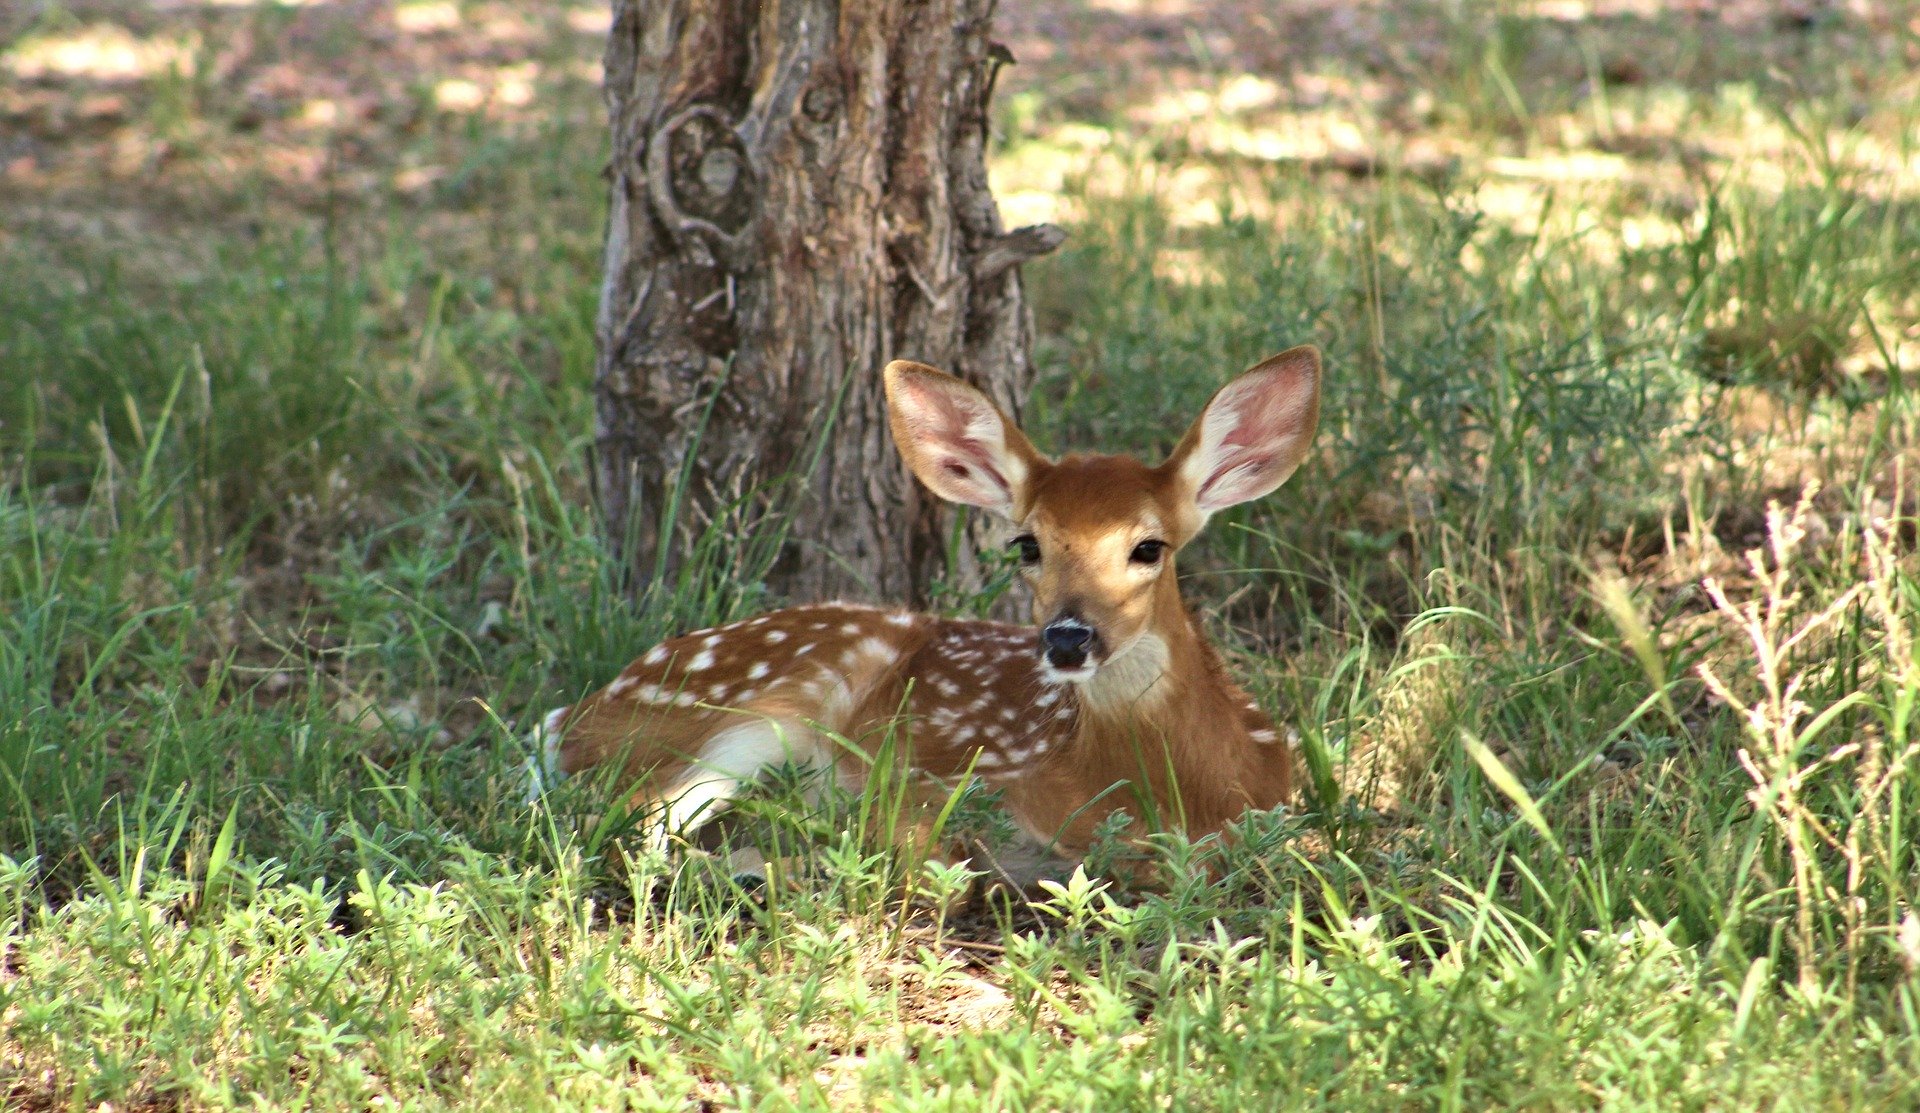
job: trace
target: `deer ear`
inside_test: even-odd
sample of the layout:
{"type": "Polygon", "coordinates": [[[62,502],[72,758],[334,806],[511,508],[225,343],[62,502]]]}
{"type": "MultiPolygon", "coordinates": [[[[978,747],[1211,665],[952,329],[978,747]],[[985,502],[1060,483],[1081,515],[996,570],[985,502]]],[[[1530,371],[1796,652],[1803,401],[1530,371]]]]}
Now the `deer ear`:
{"type": "Polygon", "coordinates": [[[960,379],[923,364],[896,359],[885,367],[884,378],[890,426],[895,442],[913,473],[934,493],[947,500],[986,508],[1012,520],[1025,503],[1029,481],[1035,466],[1044,461],[1019,430],[981,392],[960,379]]]}
{"type": "Polygon", "coordinates": [[[1322,373],[1319,352],[1312,346],[1298,346],[1267,359],[1219,389],[1164,465],[1175,472],[1203,522],[1215,510],[1265,496],[1286,481],[1306,456],[1317,423],[1322,373]]]}

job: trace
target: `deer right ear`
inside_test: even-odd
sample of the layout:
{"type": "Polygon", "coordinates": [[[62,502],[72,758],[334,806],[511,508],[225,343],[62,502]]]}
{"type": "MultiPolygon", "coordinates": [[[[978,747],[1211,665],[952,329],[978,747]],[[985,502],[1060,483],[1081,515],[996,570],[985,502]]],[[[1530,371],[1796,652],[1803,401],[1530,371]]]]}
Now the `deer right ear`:
{"type": "Polygon", "coordinates": [[[1322,374],[1318,350],[1310,346],[1299,346],[1269,358],[1219,389],[1165,464],[1177,473],[1202,524],[1216,510],[1264,496],[1285,482],[1305,458],[1317,424],[1322,374]]]}
{"type": "Polygon", "coordinates": [[[986,508],[1012,520],[1023,503],[1032,469],[1043,459],[986,396],[962,380],[924,364],[896,359],[885,367],[884,380],[892,436],[911,470],[932,492],[949,501],[986,508]]]}

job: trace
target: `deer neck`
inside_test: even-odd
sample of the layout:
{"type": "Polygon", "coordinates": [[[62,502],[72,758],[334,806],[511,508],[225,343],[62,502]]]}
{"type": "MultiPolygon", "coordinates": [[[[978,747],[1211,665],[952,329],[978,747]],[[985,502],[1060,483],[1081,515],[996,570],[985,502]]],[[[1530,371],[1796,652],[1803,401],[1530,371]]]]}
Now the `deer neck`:
{"type": "Polygon", "coordinates": [[[1124,652],[1108,661],[1077,692],[1090,729],[1105,731],[1191,725],[1186,717],[1206,706],[1211,689],[1217,686],[1212,656],[1181,599],[1170,568],[1155,598],[1152,624],[1124,652]]]}
{"type": "Polygon", "coordinates": [[[1152,814],[1157,824],[1199,831],[1215,830],[1252,805],[1264,807],[1285,801],[1288,791],[1284,761],[1263,763],[1248,726],[1246,697],[1232,688],[1219,660],[1174,591],[1161,601],[1153,626],[1124,653],[1110,660],[1077,694],[1081,712],[1068,766],[1080,780],[1080,790],[1094,797],[1121,782],[1131,781],[1147,794],[1130,802],[1115,801],[1138,815],[1152,814]]]}

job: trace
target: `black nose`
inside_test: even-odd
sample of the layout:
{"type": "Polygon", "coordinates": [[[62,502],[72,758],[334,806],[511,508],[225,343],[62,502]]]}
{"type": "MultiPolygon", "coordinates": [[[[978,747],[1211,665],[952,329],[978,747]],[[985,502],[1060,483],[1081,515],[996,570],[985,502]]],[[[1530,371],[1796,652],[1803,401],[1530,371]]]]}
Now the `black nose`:
{"type": "Polygon", "coordinates": [[[1059,620],[1046,626],[1041,632],[1047,660],[1055,666],[1067,668],[1077,667],[1085,662],[1093,639],[1093,629],[1077,621],[1059,620]]]}

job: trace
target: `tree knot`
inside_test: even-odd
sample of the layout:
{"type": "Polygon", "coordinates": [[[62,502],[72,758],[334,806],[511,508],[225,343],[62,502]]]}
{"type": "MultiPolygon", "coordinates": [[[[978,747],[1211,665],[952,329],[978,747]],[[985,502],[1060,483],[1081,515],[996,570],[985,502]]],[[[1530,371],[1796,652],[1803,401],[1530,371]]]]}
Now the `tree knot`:
{"type": "Polygon", "coordinates": [[[648,191],[655,215],[677,241],[701,255],[713,255],[730,270],[742,256],[757,209],[761,174],[751,149],[742,139],[727,112],[709,105],[693,105],[671,116],[652,133],[646,144],[645,168],[648,191]]]}

